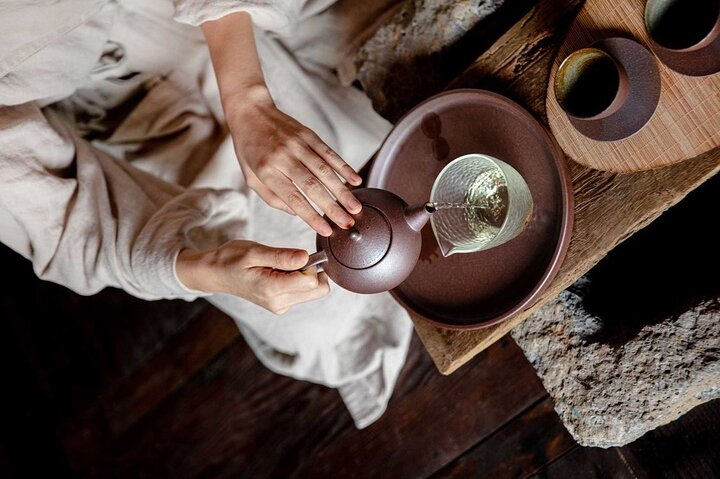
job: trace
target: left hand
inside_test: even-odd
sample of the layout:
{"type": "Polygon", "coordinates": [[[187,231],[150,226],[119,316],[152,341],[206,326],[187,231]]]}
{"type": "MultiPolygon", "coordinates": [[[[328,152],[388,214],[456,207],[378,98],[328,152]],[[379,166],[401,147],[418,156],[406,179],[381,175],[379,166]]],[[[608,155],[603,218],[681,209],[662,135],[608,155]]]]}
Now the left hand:
{"type": "Polygon", "coordinates": [[[352,185],[358,185],[362,182],[359,175],[312,131],[278,109],[264,87],[259,87],[246,94],[225,100],[226,117],[233,138],[236,154],[249,186],[255,191],[271,206],[296,214],[318,233],[329,237],[333,229],[315,210],[307,198],[317,205],[330,219],[342,228],[348,229],[354,225],[354,220],[349,213],[360,213],[361,205],[341,179],[340,176],[352,185]]]}
{"type": "Polygon", "coordinates": [[[307,198],[317,205],[330,219],[342,228],[351,228],[355,222],[349,213],[360,213],[361,205],[339,177],[356,186],[362,182],[360,176],[312,131],[278,109],[272,99],[265,83],[254,40],[251,16],[245,12],[236,12],[201,25],[209,48],[220,91],[223,107],[238,159],[249,186],[271,206],[299,216],[321,235],[329,236],[333,233],[330,225],[317,213],[307,198]]]}

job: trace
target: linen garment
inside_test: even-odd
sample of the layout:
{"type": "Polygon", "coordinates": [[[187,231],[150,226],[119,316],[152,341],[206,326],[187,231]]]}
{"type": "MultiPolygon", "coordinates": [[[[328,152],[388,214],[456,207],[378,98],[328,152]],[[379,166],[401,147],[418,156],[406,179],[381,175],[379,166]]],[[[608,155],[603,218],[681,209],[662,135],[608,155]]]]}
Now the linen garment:
{"type": "Polygon", "coordinates": [[[204,297],[233,317],[249,345],[267,367],[279,373],[337,388],[359,428],[370,424],[383,413],[406,354],[412,327],[406,312],[387,294],[357,295],[333,286],[331,294],[322,300],[298,306],[279,318],[253,304],[228,295],[209,295],[186,288],[175,275],[175,260],[181,248],[210,249],[230,239],[248,239],[272,246],[314,249],[314,232],[299,219],[271,208],[247,188],[223,120],[216,83],[198,24],[237,11],[249,11],[255,24],[258,49],[267,84],[278,107],[313,130],[357,169],[363,166],[391,127],[373,112],[368,100],[359,91],[340,85],[331,68],[344,54],[347,44],[389,1],[371,0],[362,5],[352,1],[180,0],[176,1],[108,0],[4,0],[0,4],[0,240],[30,260],[37,275],[88,296],[110,285],[145,299],[204,297]]]}

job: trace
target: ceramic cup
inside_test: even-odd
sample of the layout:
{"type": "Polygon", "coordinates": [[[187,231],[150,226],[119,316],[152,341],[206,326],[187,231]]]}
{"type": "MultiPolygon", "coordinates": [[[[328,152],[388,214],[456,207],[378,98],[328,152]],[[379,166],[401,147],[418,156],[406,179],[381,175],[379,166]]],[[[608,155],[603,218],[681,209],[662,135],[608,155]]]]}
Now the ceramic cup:
{"type": "Polygon", "coordinates": [[[554,83],[555,96],[559,104],[569,117],[584,120],[599,120],[609,117],[619,110],[626,101],[629,89],[627,75],[625,69],[608,54],[601,49],[589,47],[573,52],[562,62],[555,76],[554,83]]]}
{"type": "Polygon", "coordinates": [[[702,76],[720,72],[720,0],[648,0],[645,8],[644,19],[646,31],[650,39],[652,49],[663,63],[677,72],[693,76],[702,76]]]}

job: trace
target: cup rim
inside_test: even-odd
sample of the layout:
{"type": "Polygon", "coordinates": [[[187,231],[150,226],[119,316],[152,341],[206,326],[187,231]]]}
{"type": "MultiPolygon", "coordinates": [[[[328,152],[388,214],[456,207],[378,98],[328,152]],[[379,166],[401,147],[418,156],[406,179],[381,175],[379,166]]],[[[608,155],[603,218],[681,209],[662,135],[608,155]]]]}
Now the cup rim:
{"type": "Polygon", "coordinates": [[[676,53],[689,53],[701,50],[712,44],[720,35],[720,4],[719,7],[715,23],[705,36],[698,42],[688,47],[678,49],[666,46],[658,42],[651,33],[648,20],[648,5],[654,0],[647,0],[645,6],[643,17],[643,21],[645,32],[652,43],[654,45],[659,48],[676,53]]]}
{"type": "Polygon", "coordinates": [[[556,70],[553,82],[553,93],[556,101],[565,114],[571,118],[583,121],[591,121],[603,119],[617,112],[625,103],[629,92],[629,88],[623,88],[623,84],[628,82],[627,73],[623,65],[607,52],[598,47],[592,46],[588,46],[574,51],[567,55],[560,64],[556,70]],[[618,75],[618,87],[613,99],[607,107],[600,112],[588,117],[575,115],[567,110],[558,96],[558,86],[560,82],[561,73],[575,56],[588,53],[598,53],[612,61],[616,68],[618,75]]]}

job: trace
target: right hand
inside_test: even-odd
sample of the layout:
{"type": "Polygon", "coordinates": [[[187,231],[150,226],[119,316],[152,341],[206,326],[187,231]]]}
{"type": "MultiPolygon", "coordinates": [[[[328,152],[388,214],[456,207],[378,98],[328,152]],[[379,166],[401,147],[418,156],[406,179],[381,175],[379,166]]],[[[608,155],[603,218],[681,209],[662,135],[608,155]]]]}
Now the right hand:
{"type": "Polygon", "coordinates": [[[176,270],[179,280],[189,288],[210,293],[222,293],[231,294],[248,300],[276,314],[282,314],[294,305],[319,299],[328,294],[329,288],[327,276],[323,273],[317,274],[314,268],[305,272],[297,271],[307,263],[309,257],[306,251],[298,249],[274,248],[249,241],[235,240],[224,244],[214,250],[199,252],[187,249],[180,252],[176,264],[176,270]]]}

